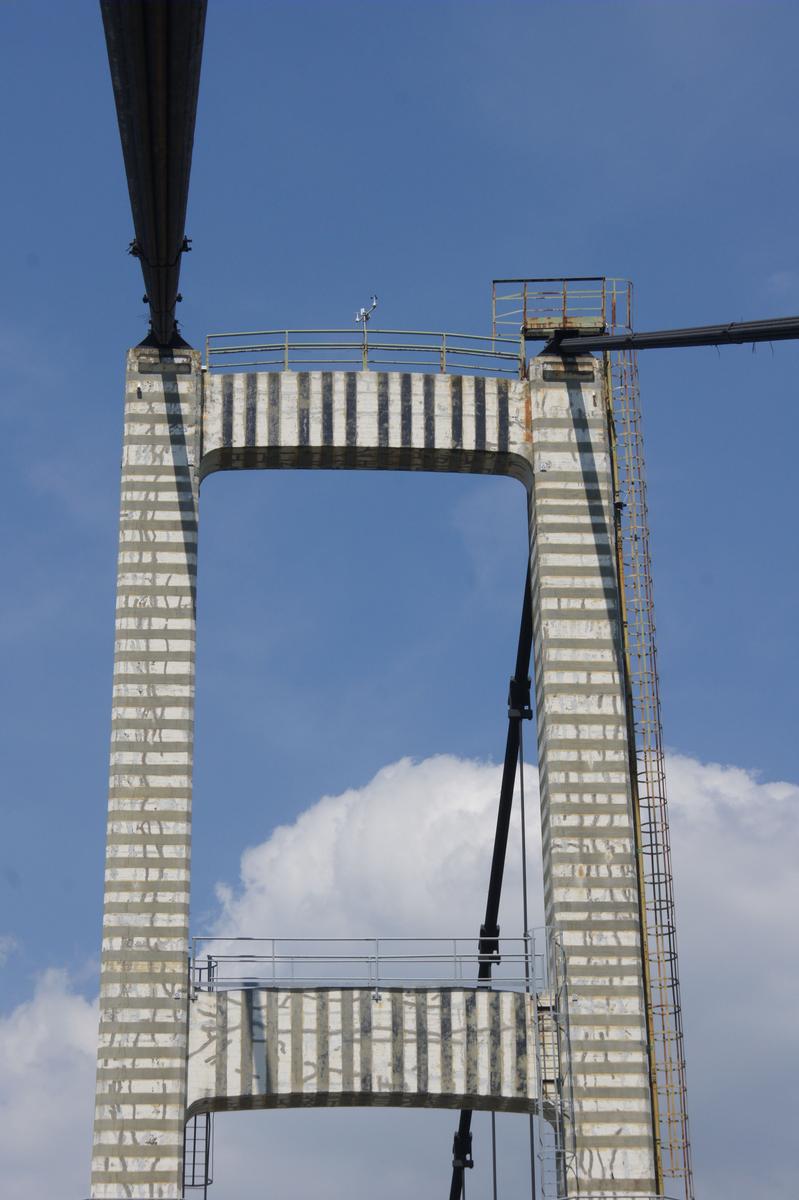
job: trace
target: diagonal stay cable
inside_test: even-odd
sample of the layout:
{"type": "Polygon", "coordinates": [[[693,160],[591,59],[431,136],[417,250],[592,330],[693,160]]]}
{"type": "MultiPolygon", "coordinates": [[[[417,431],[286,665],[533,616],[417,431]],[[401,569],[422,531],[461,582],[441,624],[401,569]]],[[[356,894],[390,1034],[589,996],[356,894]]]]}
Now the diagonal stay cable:
{"type": "MultiPolygon", "coordinates": [[[[484,982],[491,979],[493,965],[499,959],[499,930],[498,919],[520,745],[521,720],[531,718],[529,671],[533,639],[532,618],[532,591],[531,574],[528,566],[514,674],[510,682],[508,702],[508,727],[490,875],[484,920],[480,930],[478,980],[484,982]]],[[[459,1124],[453,1141],[453,1164],[449,1200],[459,1200],[463,1193],[465,1168],[472,1166],[471,1151],[471,1127],[472,1109],[461,1110],[459,1124]]]]}

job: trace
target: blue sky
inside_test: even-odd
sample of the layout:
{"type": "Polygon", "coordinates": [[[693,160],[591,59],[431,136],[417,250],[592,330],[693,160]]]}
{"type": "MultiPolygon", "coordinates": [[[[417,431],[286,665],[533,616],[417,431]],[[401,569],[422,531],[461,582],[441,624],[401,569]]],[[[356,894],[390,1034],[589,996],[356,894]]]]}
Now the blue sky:
{"type": "MultiPolygon", "coordinates": [[[[792,3],[309,3],[210,2],[188,224],[195,251],[184,260],[182,326],[192,345],[219,329],[344,325],[374,290],[380,295],[379,325],[484,332],[489,326],[492,276],[608,273],[634,279],[640,329],[799,312],[795,55],[799,12],[792,3]]],[[[0,295],[4,460],[0,626],[5,835],[0,853],[1,935],[17,943],[0,975],[0,1009],[11,1021],[48,968],[68,970],[72,1000],[94,997],[100,916],[124,352],[147,332],[138,265],[124,254],[132,230],[99,13],[94,2],[22,4],[0,4],[0,116],[5,168],[2,208],[4,286],[0,295]]],[[[510,480],[309,473],[215,476],[202,492],[194,910],[196,930],[218,920],[217,882],[236,886],[241,855],[329,795],[366,788],[376,772],[402,758],[498,759],[524,572],[525,517],[522,489],[510,480]]],[[[688,941],[704,904],[692,839],[709,860],[731,839],[745,806],[784,804],[795,792],[763,791],[775,780],[796,787],[797,570],[794,430],[799,346],[652,352],[641,357],[666,744],[706,772],[677,776],[711,801],[718,824],[683,821],[684,861],[674,851],[688,941]],[[743,774],[708,775],[713,762],[756,774],[743,774]]],[[[698,1169],[709,1197],[731,1187],[724,1147],[737,1116],[712,1116],[722,1053],[691,1066],[711,1036],[711,979],[684,979],[698,1169]]],[[[727,907],[745,941],[779,927],[767,903],[775,844],[759,841],[744,824],[728,852],[750,878],[733,877],[727,907]]],[[[768,1179],[779,1198],[780,1138],[765,1128],[741,1179],[768,1179]]],[[[774,959],[746,944],[748,988],[774,959]]],[[[780,1091],[760,1049],[758,1089],[780,1091]]],[[[797,827],[779,825],[780,844],[797,827]]]]}

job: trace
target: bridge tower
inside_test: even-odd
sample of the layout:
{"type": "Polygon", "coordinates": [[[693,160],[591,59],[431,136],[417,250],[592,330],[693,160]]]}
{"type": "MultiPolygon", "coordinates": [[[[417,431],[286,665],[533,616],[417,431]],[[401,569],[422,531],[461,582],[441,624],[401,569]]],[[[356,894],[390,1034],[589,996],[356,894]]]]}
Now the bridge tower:
{"type": "Polygon", "coordinates": [[[797,321],[632,335],[628,291],[604,280],[503,280],[494,289],[494,327],[488,337],[429,334],[325,331],[208,338],[205,360],[181,339],[175,318],[195,120],[206,0],[100,0],[136,234],[129,251],[141,262],[151,316],[150,335],[127,354],[97,1078],[91,1193],[93,1200],[175,1200],[197,1182],[206,1190],[209,1123],[214,1111],[308,1105],[409,1105],[460,1110],[449,1197],[459,1200],[471,1158],[471,1111],[528,1113],[549,1130],[550,1170],[539,1177],[536,1200],[639,1200],[662,1195],[667,1178],[692,1200],[671,882],[660,736],[634,358],[628,344],[675,345],[796,336],[797,321]],[[244,967],[234,945],[191,945],[189,922],[198,537],[202,481],[212,472],[257,469],[335,469],[467,472],[507,475],[520,482],[529,520],[529,556],[518,655],[510,686],[508,735],[484,925],[470,943],[416,952],[384,944],[316,954],[279,942],[280,931],[250,931],[267,940],[244,967]],[[543,937],[501,938],[496,922],[522,723],[536,716],[547,926],[543,937]],[[621,350],[613,360],[590,351],[621,350]]]}
{"type": "Polygon", "coordinates": [[[205,364],[195,350],[142,345],[128,352],[126,378],[98,1069],[92,1191],[94,1199],[183,1196],[185,1121],[219,1110],[316,1104],[391,1104],[536,1113],[555,1128],[559,1159],[554,1186],[560,1196],[645,1197],[661,1194],[647,1001],[647,955],[625,656],[610,396],[603,361],[587,354],[528,357],[518,339],[369,333],[362,336],[276,334],[209,340],[205,364]],[[229,971],[206,971],[196,955],[189,971],[190,856],[198,530],[202,481],[212,472],[251,469],[352,469],[477,472],[512,476],[530,516],[529,604],[540,781],[549,974],[536,988],[480,969],[499,952],[521,964],[529,947],[509,949],[490,928],[461,955],[474,965],[474,982],[322,979],[298,988],[229,971]]]}

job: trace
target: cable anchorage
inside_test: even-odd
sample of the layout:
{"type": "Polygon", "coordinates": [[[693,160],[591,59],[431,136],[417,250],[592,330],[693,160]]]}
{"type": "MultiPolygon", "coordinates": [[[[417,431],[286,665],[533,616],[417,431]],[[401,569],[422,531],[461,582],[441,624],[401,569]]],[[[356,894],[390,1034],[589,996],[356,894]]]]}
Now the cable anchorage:
{"type": "Polygon", "coordinates": [[[508,719],[525,720],[531,720],[533,715],[531,704],[531,677],[521,678],[514,676],[510,678],[508,700],[508,719]]]}
{"type": "Polygon", "coordinates": [[[457,1129],[453,1139],[452,1164],[454,1169],[470,1169],[474,1167],[474,1161],[472,1155],[472,1134],[470,1130],[464,1133],[457,1129]]]}

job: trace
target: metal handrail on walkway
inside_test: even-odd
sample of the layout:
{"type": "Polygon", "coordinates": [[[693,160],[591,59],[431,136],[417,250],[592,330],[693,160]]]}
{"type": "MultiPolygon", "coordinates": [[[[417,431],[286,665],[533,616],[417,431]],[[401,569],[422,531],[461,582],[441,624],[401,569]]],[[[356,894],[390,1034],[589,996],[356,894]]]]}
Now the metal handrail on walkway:
{"type": "Polygon", "coordinates": [[[264,371],[313,370],[415,370],[427,373],[453,373],[525,378],[526,362],[524,342],[519,338],[431,331],[369,329],[289,329],[211,334],[206,337],[205,364],[207,369],[231,371],[245,369],[264,371]]]}
{"type": "Polygon", "coordinates": [[[476,938],[398,938],[308,939],[193,937],[190,973],[192,992],[271,987],[298,989],[318,987],[405,988],[494,987],[502,990],[546,992],[551,986],[553,971],[560,981],[563,973],[559,939],[543,929],[524,937],[500,939],[499,952],[487,954],[476,938]],[[492,978],[478,983],[479,967],[489,957],[493,967],[492,978]]]}

